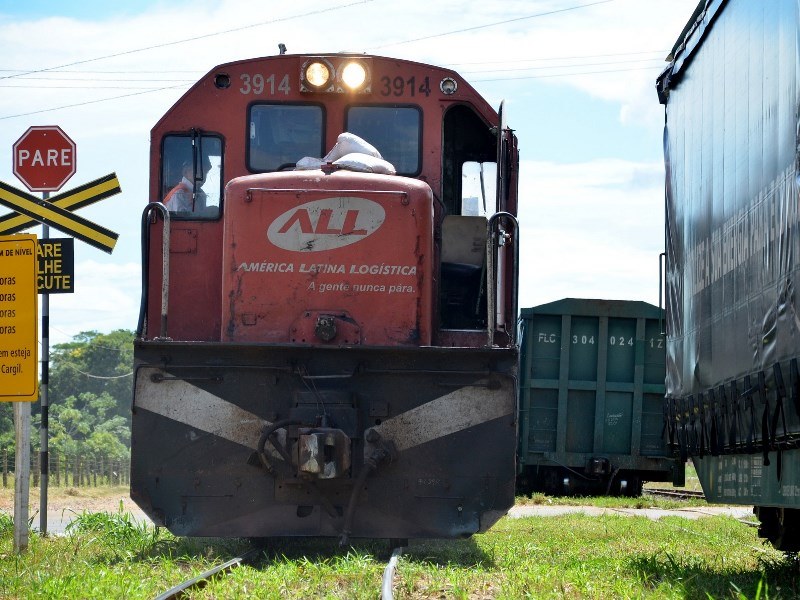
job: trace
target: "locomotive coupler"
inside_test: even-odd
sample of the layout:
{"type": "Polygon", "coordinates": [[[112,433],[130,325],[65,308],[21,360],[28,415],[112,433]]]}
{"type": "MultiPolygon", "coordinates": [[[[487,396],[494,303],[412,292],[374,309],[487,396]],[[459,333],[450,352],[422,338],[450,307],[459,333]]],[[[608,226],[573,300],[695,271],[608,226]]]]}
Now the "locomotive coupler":
{"type": "Polygon", "coordinates": [[[341,429],[324,428],[302,428],[298,430],[298,468],[301,474],[305,474],[321,479],[331,479],[346,475],[349,470],[351,462],[351,440],[341,429]]]}
{"type": "Polygon", "coordinates": [[[319,479],[331,479],[348,475],[351,463],[351,438],[341,429],[328,427],[329,419],[325,416],[318,418],[316,426],[305,426],[299,419],[287,419],[279,421],[265,428],[260,438],[257,448],[257,454],[261,463],[271,476],[288,478],[299,477],[306,480],[319,479]],[[286,429],[292,426],[298,427],[291,435],[286,429]]]}

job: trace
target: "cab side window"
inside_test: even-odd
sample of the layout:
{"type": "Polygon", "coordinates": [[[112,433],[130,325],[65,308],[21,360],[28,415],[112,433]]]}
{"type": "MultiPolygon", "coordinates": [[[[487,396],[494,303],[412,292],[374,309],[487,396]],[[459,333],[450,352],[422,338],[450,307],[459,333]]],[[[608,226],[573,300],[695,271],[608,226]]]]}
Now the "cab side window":
{"type": "Polygon", "coordinates": [[[184,135],[170,135],[165,137],[162,143],[162,155],[160,200],[172,214],[173,218],[184,219],[215,219],[219,217],[222,197],[222,142],[219,137],[194,133],[184,135]]]}
{"type": "Polygon", "coordinates": [[[442,199],[447,214],[456,215],[493,214],[496,210],[497,146],[496,135],[469,105],[455,105],[445,113],[443,128],[442,199]],[[477,203],[480,207],[480,213],[474,212],[477,203]],[[484,182],[481,190],[481,174],[484,182]]]}

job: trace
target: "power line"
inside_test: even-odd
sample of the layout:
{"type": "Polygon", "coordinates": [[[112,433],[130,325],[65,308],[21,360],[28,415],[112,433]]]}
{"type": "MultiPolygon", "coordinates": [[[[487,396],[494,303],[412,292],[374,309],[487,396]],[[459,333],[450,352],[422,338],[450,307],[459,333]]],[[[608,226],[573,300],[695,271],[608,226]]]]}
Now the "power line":
{"type": "MultiPolygon", "coordinates": [[[[73,81],[106,83],[111,82],[154,83],[158,82],[181,83],[194,83],[197,79],[159,78],[104,78],[82,77],[30,77],[26,76],[18,81],[26,81],[69,82],[73,81]]],[[[528,70],[535,69],[548,69],[567,68],[643,62],[662,61],[658,58],[648,58],[644,59],[638,59],[611,61],[570,63],[558,65],[553,65],[518,67],[506,69],[492,69],[488,71],[474,71],[470,70],[460,71],[461,75],[478,73],[528,70]]],[[[614,56],[634,56],[648,53],[642,52],[626,53],[591,55],[580,57],[548,58],[539,59],[535,58],[511,61],[490,61],[470,63],[461,63],[461,66],[473,65],[516,64],[559,60],[563,61],[614,56]]],[[[19,86],[0,83],[0,87],[37,87],[46,88],[55,86],[42,85],[38,86],[19,86]]],[[[52,74],[70,73],[68,71],[57,71],[52,74]]],[[[89,74],[94,72],[73,71],[73,72],[89,74]]],[[[151,89],[152,85],[147,88],[130,88],[133,89],[151,89]]],[[[79,85],[73,89],[82,89],[79,85]]],[[[455,63],[449,66],[460,66],[455,63]]],[[[126,89],[120,85],[120,89],[126,89]]]]}
{"type": "MultiPolygon", "coordinates": [[[[550,61],[564,61],[586,59],[653,54],[664,57],[670,50],[653,50],[651,51],[635,51],[553,57],[542,57],[511,60],[507,59],[492,61],[482,61],[446,63],[448,67],[458,67],[474,65],[510,64],[550,61]]],[[[164,69],[158,70],[141,70],[137,69],[115,70],[60,69],[54,68],[51,72],[55,74],[69,73],[74,74],[116,75],[120,74],[129,75],[146,75],[151,74],[164,75],[172,73],[179,74],[202,74],[206,72],[201,70],[168,70],[164,69]]],[[[35,73],[36,69],[18,69],[0,68],[0,72],[17,73],[25,79],[47,79],[41,78],[26,77],[25,73],[35,73]]],[[[186,81],[196,81],[192,79],[186,81]]]]}
{"type": "MultiPolygon", "coordinates": [[[[137,70],[133,69],[121,70],[86,70],[53,68],[50,72],[59,73],[72,73],[95,74],[157,74],[180,73],[196,73],[201,74],[205,72],[200,70],[137,70]]],[[[24,76],[28,73],[34,73],[39,72],[34,69],[18,69],[0,68],[0,72],[18,73],[20,76],[24,76]]]]}
{"type": "Polygon", "coordinates": [[[111,86],[93,85],[89,86],[81,85],[52,85],[38,84],[26,85],[0,84],[0,88],[9,89],[54,89],[81,90],[85,91],[106,89],[127,90],[144,90],[157,91],[164,88],[154,88],[151,86],[111,86]]]}
{"type": "MultiPolygon", "coordinates": [[[[651,59],[640,59],[616,61],[586,62],[556,65],[518,67],[506,69],[499,69],[467,71],[461,71],[462,76],[486,73],[494,73],[539,70],[565,69],[609,65],[619,65],[637,63],[652,62],[660,59],[649,58],[651,59]]],[[[57,83],[75,81],[82,81],[94,83],[121,82],[143,83],[148,82],[159,82],[182,83],[191,84],[196,80],[180,79],[109,79],[75,78],[27,77],[19,81],[43,81],[57,83]]],[[[80,89],[84,90],[99,89],[135,89],[156,90],[153,86],[140,87],[128,86],[102,86],[98,85],[86,86],[63,86],[47,84],[23,85],[0,83],[0,88],[41,89],[80,89]]],[[[509,61],[509,65],[516,63],[524,61],[509,61]]],[[[476,64],[493,64],[491,63],[472,63],[476,64]]]]}
{"type": "Polygon", "coordinates": [[[583,72],[536,75],[517,77],[511,77],[484,79],[471,80],[472,83],[503,81],[510,81],[545,78],[564,77],[583,75],[588,75],[610,73],[617,73],[644,70],[653,70],[663,67],[657,66],[651,66],[649,67],[637,67],[626,69],[615,69],[583,72]]]}
{"type": "Polygon", "coordinates": [[[652,62],[658,59],[636,59],[638,60],[618,61],[594,62],[559,65],[545,66],[522,67],[506,69],[498,69],[475,71],[466,71],[461,73],[462,75],[469,74],[494,73],[503,72],[539,70],[563,69],[610,65],[621,65],[635,63],[652,62]]]}
{"type": "Polygon", "coordinates": [[[63,362],[62,364],[71,368],[80,374],[86,377],[94,379],[104,380],[108,380],[119,379],[129,377],[133,375],[133,371],[125,374],[114,376],[101,376],[95,375],[82,371],[72,364],[68,362],[63,362]]]}
{"type": "MultiPolygon", "coordinates": [[[[0,72],[15,72],[13,75],[0,76],[0,80],[17,78],[28,79],[36,79],[26,76],[44,72],[113,74],[118,73],[193,73],[198,71],[96,71],[66,70],[69,67],[150,50],[189,42],[262,26],[325,13],[361,4],[369,3],[376,0],[360,0],[350,3],[324,9],[319,9],[309,12],[193,37],[74,62],[52,67],[22,71],[0,68],[0,72]]],[[[187,87],[186,84],[153,88],[138,88],[130,86],[92,86],[87,88],[64,86],[59,89],[142,89],[143,91],[69,104],[11,115],[1,116],[0,120],[4,120],[131,97],[150,93],[187,87]]],[[[571,11],[612,2],[617,0],[599,0],[594,2],[505,20],[453,31],[382,45],[374,48],[381,48],[452,35],[519,21],[571,11]]],[[[476,81],[511,81],[519,79],[526,79],[627,71],[640,69],[623,69],[578,73],[569,73],[520,77],[484,79],[476,81]]],[[[546,58],[511,61],[497,61],[505,63],[557,60],[568,60],[580,58],[592,58],[608,56],[622,56],[634,54],[644,54],[649,52],[602,54],[579,57],[546,58]]],[[[24,87],[59,88],[59,86],[14,86],[0,84],[4,88],[24,87]]],[[[135,80],[96,79],[97,82],[112,81],[139,81],[135,80]]],[[[565,65],[561,68],[593,66],[580,64],[576,65],[565,65]]],[[[154,80],[157,81],[169,81],[191,82],[195,80],[154,80]]],[[[70,78],[54,78],[53,81],[70,81],[70,78]]],[[[491,62],[483,63],[461,63],[464,64],[495,64],[491,62]]],[[[91,79],[74,79],[78,81],[95,81],[91,79]]],[[[510,71],[527,69],[507,69],[510,71]]],[[[46,81],[50,78],[37,78],[46,81]]],[[[541,68],[559,68],[557,67],[537,67],[541,68]]]]}
{"type": "Polygon", "coordinates": [[[494,64],[512,64],[524,62],[537,62],[542,61],[565,60],[590,59],[618,56],[630,56],[646,54],[656,54],[666,56],[667,50],[656,50],[652,51],[640,51],[616,53],[610,53],[586,55],[559,57],[546,57],[525,59],[494,61],[471,62],[459,63],[447,63],[452,67],[460,66],[494,64]]]}
{"type": "Polygon", "coordinates": [[[43,109],[12,115],[0,116],[0,120],[4,120],[59,110],[67,108],[71,108],[113,100],[136,96],[156,92],[187,87],[183,85],[175,85],[138,92],[105,98],[87,101],[55,107],[43,109]]]}
{"type": "MultiPolygon", "coordinates": [[[[173,78],[165,79],[155,79],[151,78],[147,79],[115,78],[96,78],[74,77],[29,77],[25,76],[17,81],[52,81],[56,82],[77,81],[93,82],[97,81],[102,82],[137,82],[141,83],[152,82],[182,82],[193,83],[197,79],[177,79],[173,78]]],[[[52,72],[59,75],[62,72],[52,72]]]]}
{"type": "Polygon", "coordinates": [[[230,29],[159,44],[112,54],[94,58],[81,60],[52,67],[37,69],[13,75],[1,76],[0,80],[21,77],[26,75],[56,70],[78,65],[132,54],[200,40],[263,26],[326,13],[360,4],[370,3],[376,0],[359,0],[347,4],[313,10],[306,13],[279,18],[230,29]]]}
{"type": "MultiPolygon", "coordinates": [[[[628,72],[643,70],[654,70],[661,67],[657,66],[651,66],[649,67],[643,67],[624,69],[614,69],[597,71],[561,73],[556,74],[534,75],[518,77],[505,77],[486,79],[479,79],[471,80],[471,83],[478,83],[502,81],[511,81],[574,76],[628,72]]],[[[77,103],[11,115],[1,116],[0,120],[4,120],[70,108],[141,95],[149,93],[181,88],[186,87],[182,85],[177,85],[153,89],[144,91],[77,103]]]]}
{"type": "Polygon", "coordinates": [[[598,0],[598,1],[586,4],[580,5],[519,17],[482,25],[421,37],[372,47],[371,49],[377,49],[400,45],[431,39],[482,29],[504,24],[561,13],[580,9],[616,1],[617,0],[598,0]]]}
{"type": "MultiPolygon", "coordinates": [[[[71,337],[73,341],[62,343],[65,344],[71,344],[75,343],[79,344],[82,342],[76,342],[75,340],[79,335],[96,333],[99,335],[109,335],[100,332],[92,331],[82,331],[76,334],[70,334],[63,330],[55,326],[51,322],[50,329],[57,332],[66,337],[71,337]]],[[[92,348],[98,348],[120,352],[124,351],[126,349],[115,346],[109,346],[97,343],[94,337],[91,343],[92,348]]],[[[41,347],[41,342],[39,344],[41,347]]]]}

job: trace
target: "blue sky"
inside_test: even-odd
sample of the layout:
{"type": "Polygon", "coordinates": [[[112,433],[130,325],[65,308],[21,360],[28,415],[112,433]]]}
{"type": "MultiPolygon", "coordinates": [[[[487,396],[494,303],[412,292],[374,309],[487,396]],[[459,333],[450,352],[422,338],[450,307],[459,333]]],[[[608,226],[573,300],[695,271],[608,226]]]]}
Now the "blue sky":
{"type": "Polygon", "coordinates": [[[86,329],[135,328],[139,298],[139,217],[147,198],[149,129],[195,79],[219,63],[276,53],[280,41],[292,52],[362,51],[454,67],[496,106],[505,99],[509,125],[517,131],[521,153],[522,279],[520,289],[520,306],[532,306],[570,296],[658,301],[658,254],[663,248],[663,167],[661,144],[663,109],[657,102],[654,83],[675,40],[698,2],[694,0],[508,0],[502,3],[470,0],[439,1],[339,0],[322,5],[310,0],[283,3],[248,0],[207,0],[198,2],[0,1],[0,181],[22,188],[11,171],[11,145],[29,126],[58,124],[76,141],[78,171],[64,191],[114,171],[120,177],[123,193],[79,213],[121,234],[113,256],[76,242],[76,294],[51,296],[51,341],[57,344],[86,329]],[[20,75],[72,63],[71,67],[20,75]]]}
{"type": "Polygon", "coordinates": [[[110,2],[106,0],[63,0],[59,1],[45,0],[1,0],[0,5],[0,18],[19,19],[38,19],[57,16],[69,17],[77,19],[102,19],[111,15],[134,14],[158,5],[159,1],[140,1],[110,2]]]}

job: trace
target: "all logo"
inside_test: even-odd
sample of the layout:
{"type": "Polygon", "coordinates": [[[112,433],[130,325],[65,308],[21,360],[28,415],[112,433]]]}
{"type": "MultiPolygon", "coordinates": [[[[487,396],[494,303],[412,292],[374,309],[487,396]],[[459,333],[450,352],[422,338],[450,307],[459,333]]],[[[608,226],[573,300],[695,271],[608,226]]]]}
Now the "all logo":
{"type": "Polygon", "coordinates": [[[325,251],[346,246],[360,241],[371,235],[380,228],[385,219],[385,210],[380,204],[366,198],[350,197],[333,197],[310,202],[294,207],[278,216],[270,225],[267,231],[267,237],[272,244],[285,250],[303,252],[325,251]]]}

